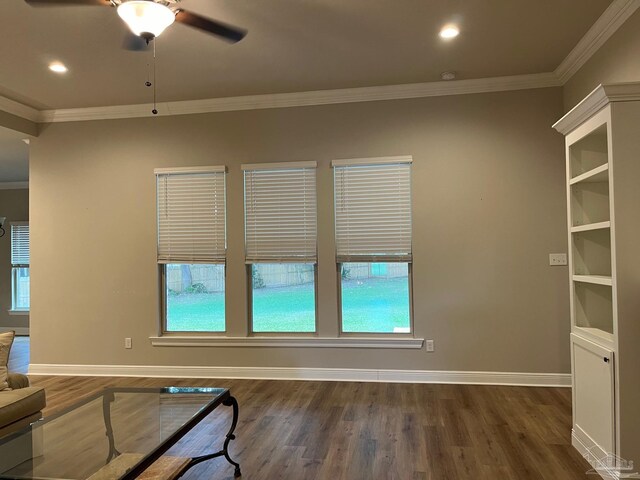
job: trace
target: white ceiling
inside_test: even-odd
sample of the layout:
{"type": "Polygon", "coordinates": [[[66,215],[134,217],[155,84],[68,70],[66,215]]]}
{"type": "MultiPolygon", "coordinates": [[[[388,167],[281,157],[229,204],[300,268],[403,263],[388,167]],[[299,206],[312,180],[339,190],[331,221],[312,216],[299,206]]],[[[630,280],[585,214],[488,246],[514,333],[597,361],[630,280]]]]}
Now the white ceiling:
{"type": "MultiPolygon", "coordinates": [[[[463,79],[547,72],[554,70],[612,1],[609,0],[182,0],[183,8],[249,29],[248,36],[235,46],[176,23],[157,40],[159,102],[246,95],[438,81],[442,71],[453,70],[463,79]],[[451,42],[442,42],[437,34],[442,24],[453,21],[460,23],[461,35],[451,42]]],[[[40,109],[86,107],[146,103],[151,101],[151,92],[144,85],[150,53],[124,51],[120,48],[125,28],[114,9],[107,7],[30,7],[22,0],[2,0],[0,56],[0,95],[40,109]],[[57,59],[69,66],[69,72],[61,76],[47,71],[47,64],[57,59]]]]}

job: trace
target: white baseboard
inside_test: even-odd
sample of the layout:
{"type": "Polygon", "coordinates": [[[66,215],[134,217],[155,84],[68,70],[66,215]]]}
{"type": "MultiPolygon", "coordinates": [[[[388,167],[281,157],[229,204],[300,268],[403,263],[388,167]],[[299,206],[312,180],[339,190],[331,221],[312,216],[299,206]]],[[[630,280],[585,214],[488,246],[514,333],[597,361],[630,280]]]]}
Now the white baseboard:
{"type": "Polygon", "coordinates": [[[571,374],[545,373],[487,372],[435,371],[413,370],[345,369],[333,368],[246,367],[184,366],[103,365],[102,365],[30,364],[29,375],[97,376],[153,377],[164,378],[202,378],[247,379],[300,380],[384,382],[391,383],[434,383],[492,385],[571,387],[571,374]]]}
{"type": "Polygon", "coordinates": [[[591,454],[598,458],[603,458],[608,454],[604,450],[591,439],[589,435],[584,432],[578,425],[574,425],[572,431],[572,445],[581,455],[585,456],[591,454]]]}
{"type": "Polygon", "coordinates": [[[572,431],[571,439],[572,445],[585,459],[594,469],[588,472],[591,475],[596,475],[605,480],[617,480],[620,478],[619,473],[614,470],[610,470],[602,468],[602,460],[611,455],[604,450],[585,432],[578,425],[574,425],[572,431]]]}

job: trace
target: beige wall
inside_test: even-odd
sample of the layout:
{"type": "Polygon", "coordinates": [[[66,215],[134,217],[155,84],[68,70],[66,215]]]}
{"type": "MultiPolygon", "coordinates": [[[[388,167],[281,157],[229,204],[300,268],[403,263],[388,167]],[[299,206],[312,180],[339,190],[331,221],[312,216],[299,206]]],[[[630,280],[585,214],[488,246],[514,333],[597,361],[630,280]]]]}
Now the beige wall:
{"type": "Polygon", "coordinates": [[[12,305],[11,294],[11,258],[10,223],[13,221],[28,221],[29,205],[29,193],[28,189],[11,190],[4,190],[0,189],[0,216],[7,217],[5,228],[6,232],[5,236],[0,239],[0,331],[4,330],[8,327],[14,327],[27,328],[29,325],[29,317],[22,315],[9,315],[8,311],[10,310],[12,305]]]}
{"type": "Polygon", "coordinates": [[[600,84],[605,83],[628,82],[640,81],[640,63],[637,58],[640,51],[640,8],[623,24],[620,28],[564,86],[564,99],[565,111],[569,110],[600,84]]]}
{"type": "Polygon", "coordinates": [[[32,362],[38,364],[107,364],[326,367],[488,371],[569,372],[569,317],[567,269],[548,265],[549,252],[567,252],[563,138],[549,127],[562,113],[562,89],[550,89],[392,101],[153,118],[50,124],[32,144],[30,162],[32,265],[32,362]],[[151,347],[148,337],[157,334],[159,293],[155,251],[155,190],[153,168],[221,164],[228,165],[228,235],[227,312],[229,335],[243,335],[247,333],[243,247],[243,190],[240,163],[318,160],[319,242],[319,329],[322,336],[338,335],[332,206],[331,159],[404,154],[414,156],[414,307],[416,336],[435,339],[436,353],[414,350],[264,348],[151,347]],[[123,349],[123,337],[133,337],[133,350],[123,349]]]}

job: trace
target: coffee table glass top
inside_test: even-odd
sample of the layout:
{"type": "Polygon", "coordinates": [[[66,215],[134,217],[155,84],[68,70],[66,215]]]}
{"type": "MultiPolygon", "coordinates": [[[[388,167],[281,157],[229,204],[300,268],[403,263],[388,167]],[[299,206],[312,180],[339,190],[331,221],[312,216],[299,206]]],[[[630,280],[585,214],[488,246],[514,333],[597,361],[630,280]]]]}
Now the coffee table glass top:
{"type": "Polygon", "coordinates": [[[229,390],[220,388],[195,388],[168,387],[164,388],[111,388],[94,395],[55,415],[44,419],[17,433],[0,439],[0,479],[39,479],[90,480],[119,479],[140,462],[156,459],[214,409],[230,396],[229,390]]]}

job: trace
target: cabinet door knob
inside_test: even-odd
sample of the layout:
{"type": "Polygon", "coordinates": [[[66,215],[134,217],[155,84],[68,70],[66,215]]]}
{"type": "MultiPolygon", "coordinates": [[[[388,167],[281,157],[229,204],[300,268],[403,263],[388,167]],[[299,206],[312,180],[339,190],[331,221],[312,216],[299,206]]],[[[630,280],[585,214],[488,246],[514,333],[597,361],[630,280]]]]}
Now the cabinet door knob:
{"type": "Polygon", "coordinates": [[[608,363],[609,362],[609,358],[608,357],[604,357],[603,359],[605,363],[608,363]]]}

